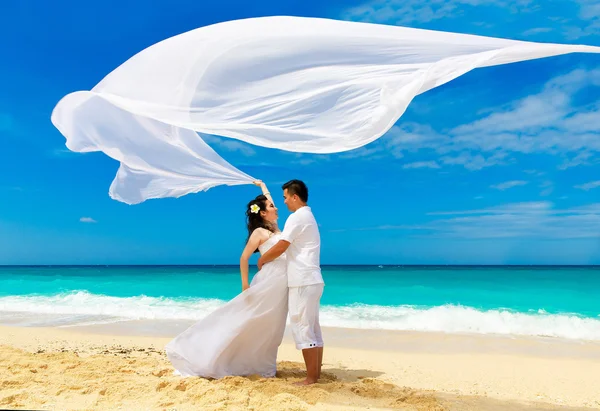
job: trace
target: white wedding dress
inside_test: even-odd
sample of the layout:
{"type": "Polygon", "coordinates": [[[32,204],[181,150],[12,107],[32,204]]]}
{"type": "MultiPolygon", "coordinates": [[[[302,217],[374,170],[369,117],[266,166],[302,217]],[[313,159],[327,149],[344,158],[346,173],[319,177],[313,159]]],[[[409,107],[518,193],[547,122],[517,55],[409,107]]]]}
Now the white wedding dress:
{"type": "MultiPolygon", "coordinates": [[[[283,338],[288,310],[288,290],[286,261],[285,254],[267,264],[255,275],[248,289],[189,328],[166,345],[167,356],[178,373],[183,376],[198,376],[216,378],[227,376],[244,376],[256,374],[266,377],[275,377],[277,353],[283,338]]],[[[262,255],[278,242],[281,232],[273,235],[258,248],[262,255]]]]}

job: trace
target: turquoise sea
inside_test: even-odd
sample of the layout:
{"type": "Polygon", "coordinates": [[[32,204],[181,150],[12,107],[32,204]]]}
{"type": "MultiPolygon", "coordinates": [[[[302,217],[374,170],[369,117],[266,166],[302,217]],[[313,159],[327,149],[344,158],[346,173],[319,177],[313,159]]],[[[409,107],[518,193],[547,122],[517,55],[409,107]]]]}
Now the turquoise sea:
{"type": "MultiPolygon", "coordinates": [[[[580,340],[600,340],[600,267],[529,266],[322,266],[326,286],[322,302],[322,322],[323,326],[371,329],[405,330],[514,335],[546,336],[580,340]]],[[[54,326],[108,323],[139,319],[176,320],[197,320],[240,292],[239,267],[232,266],[4,266],[0,268],[0,323],[27,326],[54,326]]]]}

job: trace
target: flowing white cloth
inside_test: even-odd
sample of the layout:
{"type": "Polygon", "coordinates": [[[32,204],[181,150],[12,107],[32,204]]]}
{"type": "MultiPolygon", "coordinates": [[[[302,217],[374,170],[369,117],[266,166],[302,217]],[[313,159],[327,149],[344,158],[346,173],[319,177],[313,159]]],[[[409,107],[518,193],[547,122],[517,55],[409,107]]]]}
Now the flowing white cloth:
{"type": "Polygon", "coordinates": [[[218,156],[195,132],[237,139],[256,145],[290,151],[313,153],[334,153],[358,148],[382,136],[400,117],[415,96],[448,82],[476,68],[510,63],[575,52],[600,53],[600,47],[536,43],[384,25],[299,17],[263,17],[221,23],[193,30],[155,44],[132,57],[112,72],[91,90],[69,94],[58,103],[51,120],[67,139],[67,147],[75,152],[102,151],[122,164],[109,192],[112,198],[132,204],[151,198],[176,197],[222,184],[249,184],[253,179],[218,156]]]}
{"type": "MultiPolygon", "coordinates": [[[[277,352],[283,338],[288,310],[288,291],[285,254],[264,266],[254,277],[248,289],[189,328],[166,345],[167,356],[176,370],[183,376],[197,376],[219,378],[226,376],[244,376],[258,374],[267,377],[275,377],[277,352]]],[[[275,234],[259,247],[259,251],[263,254],[279,241],[280,234],[275,234]]]]}

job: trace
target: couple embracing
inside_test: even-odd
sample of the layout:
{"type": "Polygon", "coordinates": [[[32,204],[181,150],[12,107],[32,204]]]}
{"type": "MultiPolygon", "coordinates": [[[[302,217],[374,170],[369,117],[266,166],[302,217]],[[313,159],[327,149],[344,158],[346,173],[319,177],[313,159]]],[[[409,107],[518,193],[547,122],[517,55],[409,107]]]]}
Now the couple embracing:
{"type": "Polygon", "coordinates": [[[320,266],[320,235],[316,221],[308,204],[308,189],[301,180],[292,180],[283,185],[284,202],[292,213],[286,222],[283,231],[279,231],[277,209],[265,184],[260,181],[254,183],[261,187],[263,193],[248,203],[246,211],[248,232],[248,240],[240,260],[240,266],[243,292],[180,334],[166,346],[167,355],[177,373],[183,376],[198,376],[216,378],[227,376],[244,376],[256,374],[266,377],[274,377],[276,373],[276,362],[278,349],[282,341],[288,315],[296,348],[302,351],[307,371],[307,379],[296,384],[305,385],[316,383],[320,377],[323,353],[323,342],[319,320],[320,301],[324,287],[320,266]],[[260,252],[258,263],[259,270],[250,284],[248,280],[249,259],[254,252],[260,252]]]}

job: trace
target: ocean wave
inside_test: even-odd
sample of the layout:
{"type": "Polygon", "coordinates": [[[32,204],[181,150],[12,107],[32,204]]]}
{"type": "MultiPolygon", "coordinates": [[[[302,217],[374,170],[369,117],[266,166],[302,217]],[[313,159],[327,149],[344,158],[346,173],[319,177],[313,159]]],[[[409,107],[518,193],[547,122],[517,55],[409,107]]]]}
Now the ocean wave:
{"type": "Polygon", "coordinates": [[[505,309],[483,310],[465,306],[447,305],[424,308],[409,306],[394,306],[353,305],[340,307],[322,307],[322,324],[339,327],[372,329],[459,333],[491,334],[554,337],[579,340],[600,340],[600,319],[586,318],[573,314],[549,314],[541,310],[537,312],[523,313],[505,309]]]}
{"type": "MultiPolygon", "coordinates": [[[[600,340],[600,319],[582,317],[575,314],[551,314],[541,310],[525,313],[512,311],[507,309],[481,310],[471,307],[452,305],[430,307],[400,306],[384,306],[355,304],[346,306],[321,306],[321,322],[322,326],[348,328],[419,331],[534,336],[544,336],[580,340],[600,340]]],[[[224,300],[195,298],[183,299],[161,298],[142,296],[124,298],[92,294],[85,291],[78,291],[50,296],[9,296],[0,298],[0,310],[4,315],[21,313],[72,316],[74,320],[92,316],[102,322],[133,320],[199,320],[223,304],[224,300]]]]}
{"type": "Polygon", "coordinates": [[[126,297],[118,297],[94,294],[83,291],[77,291],[49,296],[33,295],[0,297],[0,311],[6,312],[39,313],[43,314],[103,316],[119,318],[123,320],[164,319],[198,320],[226,302],[218,299],[205,299],[197,298],[181,299],[161,298],[144,296],[126,297]]]}

